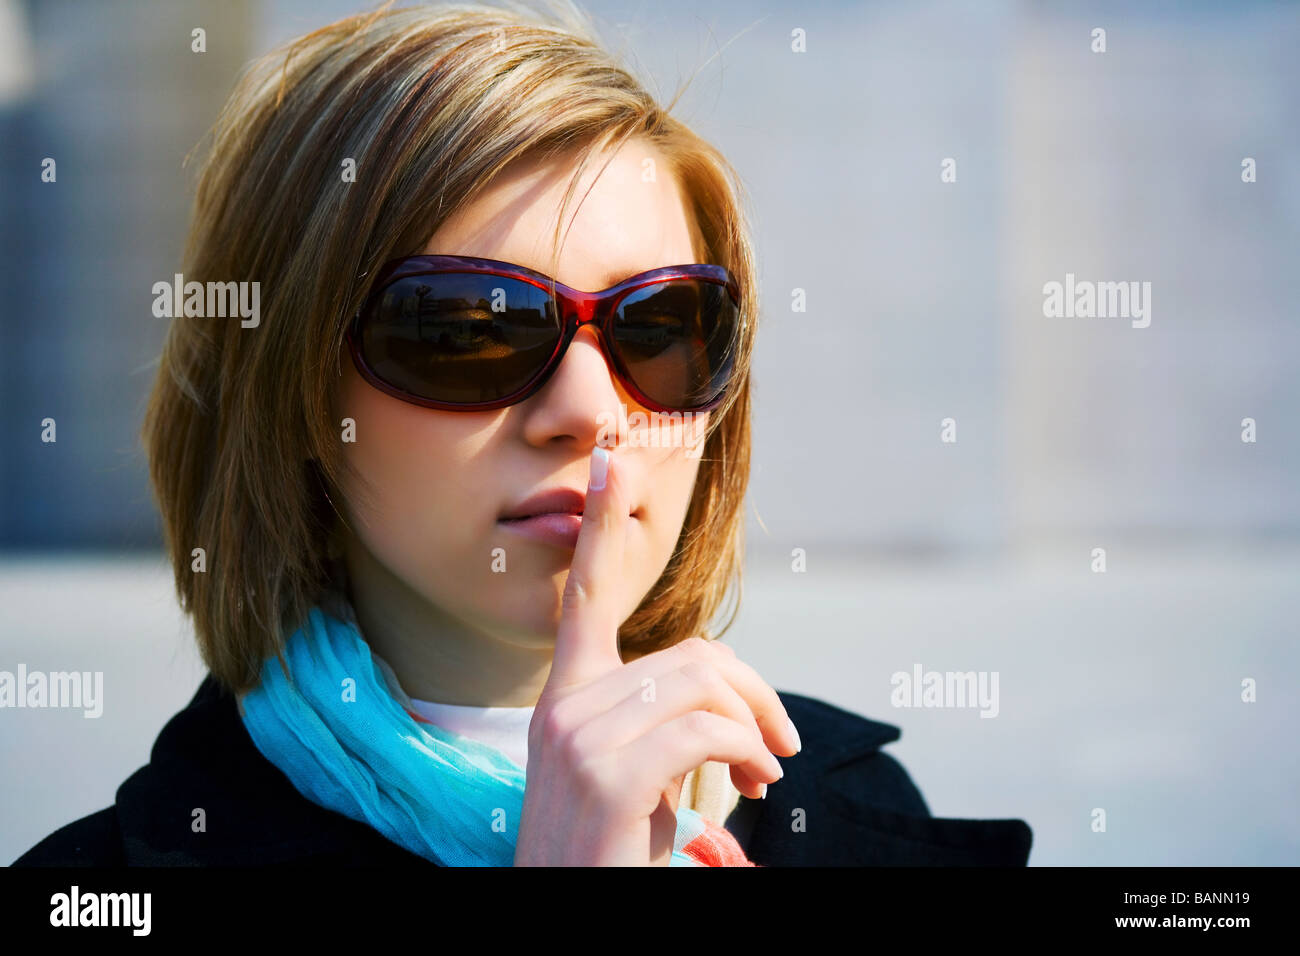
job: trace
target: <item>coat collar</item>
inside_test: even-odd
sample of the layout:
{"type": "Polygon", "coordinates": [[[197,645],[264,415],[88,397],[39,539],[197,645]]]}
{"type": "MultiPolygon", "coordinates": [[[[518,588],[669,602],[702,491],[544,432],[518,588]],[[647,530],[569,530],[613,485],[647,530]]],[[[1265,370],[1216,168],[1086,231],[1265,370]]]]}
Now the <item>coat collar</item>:
{"type": "Polygon", "coordinates": [[[899,762],[879,748],[900,738],[898,726],[872,720],[822,701],[789,692],[777,692],[803,737],[804,749],[792,758],[777,757],[786,776],[770,786],[765,800],[742,799],[725,823],[752,860],[763,865],[1026,865],[1033,833],[1024,821],[933,818],[921,794],[899,762]]]}
{"type": "MultiPolygon", "coordinates": [[[[169,720],[154,744],[150,763],[128,778],[117,791],[116,808],[127,861],[129,865],[259,865],[291,862],[390,865],[433,865],[386,839],[371,827],[311,803],[256,749],[238,714],[235,699],[208,674],[189,705],[169,720]]],[[[760,802],[743,797],[725,824],[759,865],[967,864],[1024,865],[1033,836],[1024,821],[934,819],[902,766],[879,748],[899,738],[901,730],[802,695],[778,692],[800,732],[805,748],[792,758],[779,758],[785,774],[760,802]],[[791,825],[797,817],[807,825],[801,831],[791,825]]]]}
{"type": "MultiPolygon", "coordinates": [[[[901,730],[898,726],[866,718],[818,700],[782,690],[779,695],[787,707],[799,711],[806,717],[811,713],[817,713],[817,726],[831,725],[836,732],[828,737],[822,734],[806,752],[807,758],[823,772],[841,764],[873,753],[881,747],[900,738],[901,730]]],[[[797,756],[805,756],[805,751],[801,751],[797,756]]]]}
{"type": "Polygon", "coordinates": [[[316,805],[298,793],[286,776],[256,749],[240,718],[235,697],[208,674],[189,704],[168,721],[152,747],[150,763],[128,778],[116,792],[116,809],[128,865],[190,865],[211,866],[325,862],[391,864],[424,863],[368,826],[316,805]]]}

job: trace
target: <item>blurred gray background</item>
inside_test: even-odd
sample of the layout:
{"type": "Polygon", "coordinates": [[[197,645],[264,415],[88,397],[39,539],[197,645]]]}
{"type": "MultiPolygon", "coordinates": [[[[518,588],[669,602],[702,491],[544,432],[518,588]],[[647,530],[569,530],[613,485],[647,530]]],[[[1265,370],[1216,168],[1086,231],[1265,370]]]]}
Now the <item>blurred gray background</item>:
{"type": "MultiPolygon", "coordinates": [[[[748,566],[741,614],[726,638],[773,686],[821,698],[903,729],[889,749],[909,770],[937,816],[1024,818],[1034,830],[1033,865],[1300,864],[1297,611],[1300,607],[1300,64],[1300,5],[1255,3],[824,2],[587,2],[608,42],[665,98],[709,56],[676,113],[721,147],[745,178],[763,281],[748,566]],[[1141,330],[1120,318],[1044,318],[1042,285],[1070,273],[1087,280],[1151,282],[1151,325],[1141,330]],[[892,673],[922,669],[998,673],[1000,713],[891,706],[892,673]],[[957,182],[940,182],[943,159],[956,159],[957,182]],[[1258,181],[1242,182],[1242,158],[1256,160],[1258,181]],[[956,420],[957,442],[939,440],[944,418],[956,420]],[[1092,832],[1092,809],[1106,809],[1107,832],[1092,832]],[[1257,421],[1257,442],[1240,440],[1245,417],[1257,421]],[[1240,700],[1245,678],[1258,682],[1257,702],[1240,700]],[[807,312],[791,311],[793,289],[806,291],[807,312]],[[806,30],[806,53],[791,52],[794,29],[806,30]],[[1106,29],[1106,53],[1091,51],[1096,27],[1106,29]],[[1090,569],[1097,548],[1106,548],[1106,574],[1090,569]]],[[[104,671],[104,715],[95,721],[66,710],[0,710],[0,862],[8,862],[56,827],[111,803],[117,784],[144,762],[159,728],[194,692],[203,670],[173,595],[137,435],[166,321],[151,316],[151,285],[177,269],[193,189],[183,160],[215,117],[241,65],[279,42],[371,5],[337,0],[0,1],[0,669],[104,671]],[[189,51],[193,27],[207,29],[207,53],[189,51]],[[57,159],[57,184],[41,183],[42,158],[57,159]],[[58,443],[40,441],[43,418],[57,419],[58,443]]]]}

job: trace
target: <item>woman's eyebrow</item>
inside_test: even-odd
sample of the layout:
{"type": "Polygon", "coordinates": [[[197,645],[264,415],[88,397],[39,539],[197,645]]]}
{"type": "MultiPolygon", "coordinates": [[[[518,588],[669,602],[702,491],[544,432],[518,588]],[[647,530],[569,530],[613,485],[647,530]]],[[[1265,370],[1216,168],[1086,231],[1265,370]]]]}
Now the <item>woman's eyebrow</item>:
{"type": "Polygon", "coordinates": [[[675,265],[679,263],[666,263],[665,265],[648,267],[631,267],[619,270],[612,270],[605,275],[600,289],[608,289],[626,280],[658,268],[663,268],[667,265],[675,265]]]}
{"type": "Polygon", "coordinates": [[[631,269],[633,270],[614,270],[606,274],[599,288],[603,289],[610,288],[646,270],[631,269]]]}

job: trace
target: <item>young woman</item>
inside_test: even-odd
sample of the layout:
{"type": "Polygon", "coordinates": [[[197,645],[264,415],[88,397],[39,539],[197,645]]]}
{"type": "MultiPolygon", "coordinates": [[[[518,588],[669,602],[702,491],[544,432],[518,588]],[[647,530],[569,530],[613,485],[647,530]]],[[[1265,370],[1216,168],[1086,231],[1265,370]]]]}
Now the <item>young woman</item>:
{"type": "Polygon", "coordinates": [[[236,87],[212,134],[183,269],[187,307],[172,323],[143,432],[179,592],[211,675],[157,739],[150,764],[121,785],[115,805],[52,834],[18,863],[174,863],[371,862],[452,865],[785,865],[829,863],[1025,863],[1031,834],[1022,821],[934,820],[900,764],[877,749],[899,730],[770,686],[709,628],[738,579],[750,444],[750,364],[757,318],[754,259],[735,174],[723,157],[657,104],[603,48],[577,10],[546,16],[460,5],[383,11],[334,23],[257,62],[236,87]],[[224,283],[258,283],[256,323],[203,312],[224,283]]]}

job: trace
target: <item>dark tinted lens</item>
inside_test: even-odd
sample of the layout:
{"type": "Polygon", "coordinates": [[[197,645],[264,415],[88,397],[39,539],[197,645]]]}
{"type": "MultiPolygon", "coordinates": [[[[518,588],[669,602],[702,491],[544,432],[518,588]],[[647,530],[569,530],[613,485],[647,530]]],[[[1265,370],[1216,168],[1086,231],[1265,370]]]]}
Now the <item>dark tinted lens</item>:
{"type": "Polygon", "coordinates": [[[616,345],[632,379],[646,396],[665,407],[683,410],[708,404],[723,391],[732,372],[738,310],[724,285],[697,279],[676,279],[648,286],[631,293],[620,304],[615,324],[616,345]]]}
{"type": "Polygon", "coordinates": [[[507,277],[467,273],[410,276],[387,285],[363,318],[360,333],[361,352],[372,371],[387,383],[418,397],[451,403],[489,402],[517,392],[535,376],[553,351],[560,336],[560,326],[552,300],[544,289],[507,277]]]}

